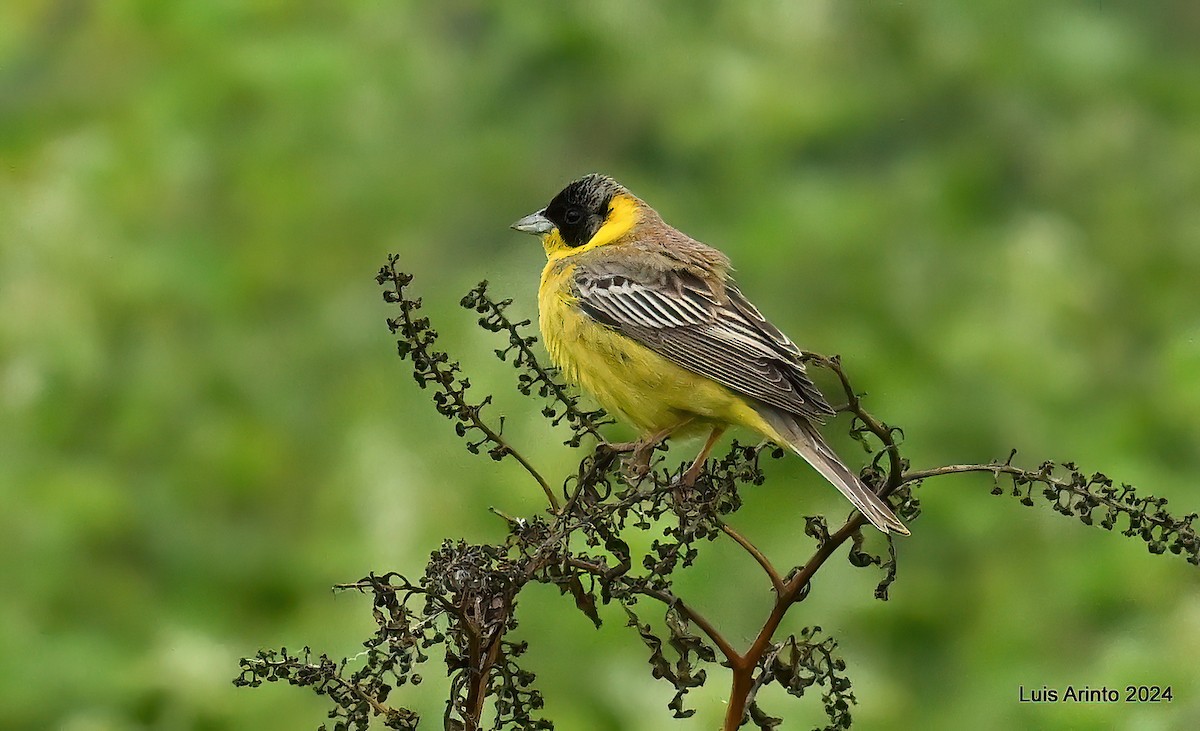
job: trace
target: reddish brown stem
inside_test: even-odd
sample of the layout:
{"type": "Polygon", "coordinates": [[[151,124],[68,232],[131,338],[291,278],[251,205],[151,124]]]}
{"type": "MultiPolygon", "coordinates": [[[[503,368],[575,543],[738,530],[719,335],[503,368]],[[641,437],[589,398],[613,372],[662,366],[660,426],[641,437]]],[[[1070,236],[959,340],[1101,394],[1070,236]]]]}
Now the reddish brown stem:
{"type": "Polygon", "coordinates": [[[733,731],[741,726],[744,719],[749,693],[753,685],[753,673],[770,644],[772,638],[790,608],[804,597],[805,589],[812,577],[836,550],[865,523],[865,518],[856,514],[820,545],[809,560],[784,586],[762,628],[749,649],[730,664],[734,675],[723,731],[733,731]]]}
{"type": "Polygon", "coordinates": [[[732,676],[732,682],[726,716],[723,728],[726,731],[733,731],[740,727],[744,719],[747,701],[753,685],[753,675],[754,665],[740,665],[733,667],[732,676]]]}
{"type": "Polygon", "coordinates": [[[480,731],[482,727],[482,718],[487,697],[488,684],[492,667],[494,667],[500,651],[502,635],[498,633],[487,643],[486,654],[480,644],[481,637],[473,632],[468,652],[471,663],[470,674],[470,686],[466,702],[468,716],[464,719],[466,731],[480,731]]]}
{"type": "MultiPolygon", "coordinates": [[[[681,599],[672,593],[645,588],[638,590],[640,594],[657,600],[675,609],[690,622],[696,625],[717,647],[731,665],[739,661],[741,657],[719,630],[705,617],[681,599]]],[[[568,559],[570,565],[601,577],[607,573],[607,569],[598,565],[576,559],[568,559]]]]}
{"type": "Polygon", "coordinates": [[[723,532],[735,541],[755,559],[767,574],[777,595],[781,594],[784,589],[784,583],[781,576],[767,557],[750,541],[733,528],[722,521],[720,524],[723,532]]]}
{"type": "Polygon", "coordinates": [[[480,661],[481,657],[480,634],[472,627],[468,643],[468,678],[469,686],[466,703],[464,723],[466,731],[478,731],[482,714],[482,702],[484,695],[481,679],[486,678],[486,673],[480,672],[480,661]]]}
{"type": "MultiPolygon", "coordinates": [[[[803,599],[809,582],[830,556],[865,523],[865,518],[857,513],[826,540],[822,542],[809,560],[779,590],[773,607],[748,651],[731,661],[733,678],[723,731],[734,731],[741,726],[745,718],[749,696],[754,684],[754,672],[770,645],[773,636],[791,607],[803,599]]],[[[889,456],[889,469],[886,484],[879,494],[886,496],[903,484],[903,463],[890,429],[863,409],[839,362],[836,357],[817,361],[837,375],[849,400],[848,408],[884,446],[889,456]]]]}

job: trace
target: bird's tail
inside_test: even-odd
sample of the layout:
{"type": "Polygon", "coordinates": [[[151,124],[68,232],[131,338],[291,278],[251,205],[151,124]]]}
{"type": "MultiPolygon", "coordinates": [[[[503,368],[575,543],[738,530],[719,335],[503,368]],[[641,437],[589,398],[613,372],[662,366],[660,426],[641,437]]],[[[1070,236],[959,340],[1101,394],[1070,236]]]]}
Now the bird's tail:
{"type": "Polygon", "coordinates": [[[772,407],[759,408],[760,414],[788,446],[803,458],[841,492],[874,526],[885,534],[893,531],[908,536],[910,532],[900,521],[885,502],[859,479],[840,459],[828,445],[814,426],[805,418],[787,413],[772,407]]]}

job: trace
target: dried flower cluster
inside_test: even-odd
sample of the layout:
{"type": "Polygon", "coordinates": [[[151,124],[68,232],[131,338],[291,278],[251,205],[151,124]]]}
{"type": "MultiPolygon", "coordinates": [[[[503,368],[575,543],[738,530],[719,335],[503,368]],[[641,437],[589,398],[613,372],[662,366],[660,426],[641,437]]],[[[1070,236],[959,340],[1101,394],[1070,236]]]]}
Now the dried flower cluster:
{"type": "MultiPolygon", "coordinates": [[[[527,645],[508,639],[517,626],[519,592],[531,582],[554,585],[598,626],[600,604],[619,603],[647,648],[652,676],[670,683],[676,692],[668,707],[678,719],[694,714],[685,697],[723,666],[731,672],[726,731],[751,723],[766,731],[783,722],[758,705],[758,690],[774,683],[798,699],[818,687],[830,730],[849,728],[854,697],[834,640],[813,626],[781,639],[774,636],[785,615],[808,595],[811,577],[849,540],[848,561],[855,567],[878,566],[882,573],[875,596],[885,600],[896,575],[896,551],[888,537],[884,556],[870,552],[857,513],[834,530],[821,515],[806,518],[804,533],[816,543],[810,560],[783,573],[746,537],[725,522],[742,504],[739,488],[764,482],[760,460],[782,456],[777,447],[734,444],[725,456],[711,460],[693,487],[678,484],[686,465],[666,466],[660,456],[647,476],[634,481],[623,470],[619,451],[603,442],[598,429],[608,421],[602,411],[585,411],[575,396],[536,357],[527,321],[513,322],[504,314],[510,300],[492,300],[485,281],[463,298],[461,305],[480,314],[479,326],[509,339],[495,354],[515,367],[519,392],[543,402],[541,413],[554,425],[565,425],[571,434],[564,444],[583,450],[577,471],[556,491],[503,436],[503,419],[485,416],[491,396],[473,399],[460,364],[436,348],[437,334],[407,289],[413,280],[392,255],[377,277],[386,301],[399,309],[388,324],[420,387],[430,389],[435,408],[453,422],[469,452],[517,460],[547,494],[547,513],[527,518],[504,517],[510,530],[504,543],[489,546],[447,541],[433,552],[421,578],[414,581],[393,572],[338,586],[371,595],[377,630],[352,662],[303,652],[263,651],[242,661],[237,686],[286,681],[330,698],[333,730],[366,729],[374,720],[392,729],[417,729],[420,718],[413,710],[388,702],[395,689],[422,681],[417,671],[440,647],[450,685],[442,726],[453,730],[549,729],[533,674],[519,664],[527,645]],[[774,593],[774,604],[748,647],[740,649],[674,590],[675,571],[692,564],[707,543],[731,539],[757,561],[774,593]],[[645,551],[633,549],[632,533],[654,530],[658,536],[645,551]],[[598,442],[592,451],[583,449],[586,437],[598,442]]],[[[838,359],[812,355],[808,360],[838,376],[853,417],[851,433],[874,457],[861,474],[907,522],[919,517],[920,505],[914,491],[924,480],[950,474],[988,471],[996,480],[995,494],[1009,493],[1032,506],[1040,496],[1053,510],[1145,541],[1152,553],[1173,552],[1200,566],[1200,542],[1193,526],[1196,516],[1172,517],[1163,498],[1144,497],[1098,473],[1088,477],[1071,463],[1024,470],[1007,461],[913,471],[900,452],[899,431],[865,411],[838,359]]]]}

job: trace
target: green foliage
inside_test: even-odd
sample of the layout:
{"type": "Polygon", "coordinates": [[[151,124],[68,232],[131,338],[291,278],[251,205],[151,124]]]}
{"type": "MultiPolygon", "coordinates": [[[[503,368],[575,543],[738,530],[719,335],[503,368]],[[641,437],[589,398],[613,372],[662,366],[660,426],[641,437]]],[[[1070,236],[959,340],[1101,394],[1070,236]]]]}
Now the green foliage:
{"type": "MultiPolygon", "coordinates": [[[[0,572],[1,703],[6,728],[86,730],[306,728],[325,706],[290,689],[236,692],[228,671],[250,647],[351,647],[371,630],[359,603],[320,589],[379,567],[418,567],[445,536],[490,544],[504,529],[481,505],[524,516],[545,502],[515,460],[469,459],[387,355],[379,302],[364,277],[393,249],[423,275],[445,348],[476,364],[498,343],[454,316],[454,297],[486,276],[513,299],[513,319],[532,318],[540,251],[505,228],[581,172],[612,172],[682,229],[731,253],[743,289],[805,349],[842,353],[872,405],[906,428],[913,467],[1021,455],[1068,456],[1194,511],[1200,413],[1200,221],[1200,15],[1193,1],[1030,2],[566,3],[407,2],[316,3],[27,0],[0,4],[0,572]]],[[[1010,728],[1192,727],[1200,722],[1200,681],[1194,569],[1013,500],[985,500],[972,477],[923,486],[920,531],[900,546],[900,574],[886,605],[860,603],[879,579],[872,571],[828,574],[803,608],[835,637],[855,681],[855,719],[865,727],[1010,728]],[[1018,687],[1174,682],[1171,704],[1035,705],[1016,703],[1018,687]]],[[[561,621],[558,601],[527,601],[521,623],[551,717],[570,730],[658,728],[670,691],[623,672],[645,662],[645,646],[603,605],[604,628],[561,621]],[[601,658],[586,682],[576,671],[581,656],[601,658]]],[[[774,555],[797,545],[806,515],[843,509],[802,465],[773,461],[738,513],[774,555]]],[[[506,369],[472,368],[476,388],[507,416],[505,435],[553,485],[577,466],[533,406],[512,389],[506,369]]],[[[759,615],[769,595],[715,591],[713,579],[746,570],[741,553],[714,551],[678,579],[719,620],[759,615]]],[[[697,716],[679,727],[716,727],[723,693],[691,693],[697,716]]],[[[428,719],[441,712],[446,690],[428,676],[413,701],[428,719]]]]}

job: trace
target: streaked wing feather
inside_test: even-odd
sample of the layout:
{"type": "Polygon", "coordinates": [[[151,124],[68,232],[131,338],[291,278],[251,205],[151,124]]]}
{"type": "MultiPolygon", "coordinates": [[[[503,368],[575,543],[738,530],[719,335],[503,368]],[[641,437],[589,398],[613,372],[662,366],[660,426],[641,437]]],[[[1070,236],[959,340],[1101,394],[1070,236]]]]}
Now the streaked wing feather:
{"type": "Polygon", "coordinates": [[[721,294],[714,293],[705,281],[681,271],[664,272],[652,281],[640,281],[625,270],[615,274],[609,262],[607,271],[585,266],[576,269],[575,284],[583,312],[687,369],[714,380],[731,389],[787,411],[816,420],[834,413],[804,371],[799,349],[773,325],[730,283],[721,294]]]}
{"type": "Polygon", "coordinates": [[[765,334],[776,344],[797,359],[803,357],[800,349],[784,334],[766,319],[754,305],[748,301],[737,287],[727,283],[726,288],[733,306],[761,332],[765,334]]]}

